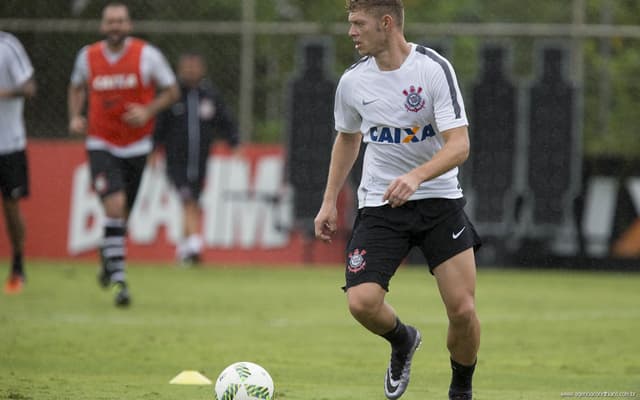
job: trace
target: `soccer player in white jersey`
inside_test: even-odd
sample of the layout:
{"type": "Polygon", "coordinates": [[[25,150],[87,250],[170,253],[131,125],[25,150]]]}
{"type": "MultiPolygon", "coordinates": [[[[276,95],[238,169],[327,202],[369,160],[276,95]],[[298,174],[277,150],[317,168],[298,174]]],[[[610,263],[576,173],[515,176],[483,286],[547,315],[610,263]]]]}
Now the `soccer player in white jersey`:
{"type": "Polygon", "coordinates": [[[148,155],[152,149],[152,137],[155,115],[175,102],[180,96],[174,73],[165,58],[159,50],[145,41],[130,36],[132,25],[127,5],[117,2],[106,4],[103,10],[100,29],[106,39],[82,48],[77,56],[72,74],[68,92],[69,129],[72,134],[87,134],[86,143],[94,191],[100,196],[105,213],[104,240],[100,250],[102,262],[99,280],[104,287],[112,286],[116,291],[115,302],[116,306],[129,306],[130,294],[125,278],[126,247],[125,242],[127,217],[134,204],[148,155]],[[82,114],[86,99],[88,104],[88,118],[82,114]]]}
{"type": "Polygon", "coordinates": [[[0,190],[2,194],[2,202],[7,232],[12,248],[12,265],[10,273],[4,287],[4,292],[8,294],[16,294],[21,292],[25,279],[23,258],[25,227],[19,206],[20,199],[27,197],[29,193],[28,166],[26,152],[26,135],[23,117],[24,99],[32,97],[36,94],[36,84],[34,78],[34,70],[30,60],[23,46],[15,36],[5,32],[0,32],[0,190]]]}
{"type": "Polygon", "coordinates": [[[476,269],[474,253],[481,241],[463,210],[465,202],[457,179],[458,167],[467,159],[469,152],[468,125],[463,102],[455,74],[449,62],[432,50],[406,41],[403,31],[404,8],[401,0],[347,0],[349,34],[362,58],[344,73],[337,87],[335,99],[335,127],[338,133],[333,147],[328,179],[322,204],[315,220],[316,237],[329,242],[336,231],[338,194],[357,156],[361,140],[367,143],[358,195],[359,209],[347,251],[345,288],[350,312],[365,328],[389,341],[391,345],[391,359],[385,375],[384,389],[387,399],[397,399],[405,392],[409,381],[412,358],[422,339],[416,327],[403,324],[385,298],[391,278],[412,246],[421,249],[436,280],[449,320],[447,343],[452,371],[449,399],[472,399],[472,378],[479,346],[480,327],[475,308],[476,269]]]}

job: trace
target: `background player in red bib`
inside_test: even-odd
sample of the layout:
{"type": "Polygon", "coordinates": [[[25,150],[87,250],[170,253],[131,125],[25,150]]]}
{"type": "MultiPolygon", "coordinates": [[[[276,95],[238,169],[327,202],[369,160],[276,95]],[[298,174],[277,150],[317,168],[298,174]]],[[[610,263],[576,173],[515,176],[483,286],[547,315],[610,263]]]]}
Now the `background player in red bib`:
{"type": "Polygon", "coordinates": [[[129,36],[132,30],[132,24],[127,6],[114,1],[103,8],[100,30],[106,39],[82,48],[77,56],[68,93],[69,129],[72,134],[86,134],[88,155],[94,189],[101,198],[106,217],[103,242],[100,249],[102,264],[98,280],[104,287],[113,286],[116,291],[115,303],[119,306],[130,305],[130,296],[125,277],[125,251],[126,221],[135,200],[148,154],[152,149],[152,137],[155,115],[175,102],[180,97],[175,76],[165,58],[159,50],[145,41],[129,36]],[[87,119],[82,113],[87,101],[87,119]]]}

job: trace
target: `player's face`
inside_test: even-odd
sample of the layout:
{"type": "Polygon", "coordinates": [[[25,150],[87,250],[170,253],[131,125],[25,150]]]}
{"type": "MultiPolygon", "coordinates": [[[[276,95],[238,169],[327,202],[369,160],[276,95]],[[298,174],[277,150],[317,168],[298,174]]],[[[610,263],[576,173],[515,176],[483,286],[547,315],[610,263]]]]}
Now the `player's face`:
{"type": "Polygon", "coordinates": [[[206,71],[203,60],[199,57],[195,56],[187,56],[180,59],[178,67],[178,75],[181,81],[190,86],[196,86],[204,78],[206,71]]]}
{"type": "Polygon", "coordinates": [[[109,45],[115,47],[121,46],[128,35],[131,33],[132,26],[127,7],[119,6],[111,6],[104,9],[101,24],[100,31],[105,37],[109,45]]]}
{"type": "Polygon", "coordinates": [[[349,13],[348,20],[350,24],[349,35],[352,39],[359,54],[363,56],[375,56],[383,50],[386,42],[386,36],[382,27],[382,23],[381,19],[374,16],[363,11],[357,11],[349,13]]]}

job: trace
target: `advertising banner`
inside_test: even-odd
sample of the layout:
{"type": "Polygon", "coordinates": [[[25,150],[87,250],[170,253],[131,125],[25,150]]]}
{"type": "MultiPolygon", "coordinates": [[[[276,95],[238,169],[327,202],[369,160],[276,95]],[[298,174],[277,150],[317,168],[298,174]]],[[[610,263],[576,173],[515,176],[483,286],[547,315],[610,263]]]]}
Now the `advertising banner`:
{"type": "MultiPolygon", "coordinates": [[[[339,236],[329,245],[315,241],[296,231],[292,215],[294,195],[283,179],[284,155],[282,146],[249,145],[244,147],[241,155],[235,156],[224,148],[216,148],[209,158],[206,184],[201,198],[202,212],[202,233],[205,246],[204,263],[226,263],[297,264],[306,262],[323,263],[343,263],[344,247],[352,210],[345,206],[339,236]]],[[[99,199],[91,188],[90,174],[83,142],[76,142],[31,140],[28,149],[31,195],[21,203],[27,231],[25,254],[26,258],[59,259],[96,259],[96,250],[101,240],[104,215],[99,199]]],[[[180,239],[182,228],[182,216],[179,198],[166,178],[163,166],[151,167],[147,165],[136,203],[130,217],[128,227],[128,256],[129,260],[172,262],[175,258],[175,243],[180,239]]],[[[11,251],[4,224],[0,221],[0,257],[10,257],[11,251]]],[[[347,193],[341,199],[344,204],[349,203],[347,193]]]]}

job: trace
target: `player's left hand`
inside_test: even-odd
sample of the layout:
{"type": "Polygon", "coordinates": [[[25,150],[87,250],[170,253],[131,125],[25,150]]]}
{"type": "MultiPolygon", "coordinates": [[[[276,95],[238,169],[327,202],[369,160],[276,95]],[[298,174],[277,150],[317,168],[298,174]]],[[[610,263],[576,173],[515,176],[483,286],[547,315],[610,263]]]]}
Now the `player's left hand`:
{"type": "Polygon", "coordinates": [[[407,202],[411,195],[413,195],[421,182],[418,178],[414,177],[410,172],[397,178],[390,184],[383,196],[383,201],[387,201],[392,208],[399,207],[407,202]]]}
{"type": "Polygon", "coordinates": [[[136,127],[144,126],[152,116],[147,107],[141,104],[134,103],[126,104],[126,112],[122,116],[123,121],[129,125],[136,127]]]}

